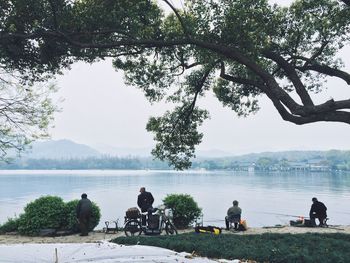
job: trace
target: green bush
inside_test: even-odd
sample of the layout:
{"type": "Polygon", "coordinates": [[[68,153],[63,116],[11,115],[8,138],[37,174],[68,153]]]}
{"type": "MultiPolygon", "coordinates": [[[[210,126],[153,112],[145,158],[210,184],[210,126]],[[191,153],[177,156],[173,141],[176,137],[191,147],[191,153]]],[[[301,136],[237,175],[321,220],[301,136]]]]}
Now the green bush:
{"type": "Polygon", "coordinates": [[[9,232],[13,232],[18,230],[19,222],[19,218],[8,218],[8,221],[1,225],[0,228],[0,234],[8,233],[9,232]]]}
{"type": "Polygon", "coordinates": [[[64,202],[63,202],[62,198],[55,196],[43,196],[29,203],[24,209],[25,213],[20,216],[18,229],[19,233],[29,235],[35,235],[39,233],[40,229],[51,228],[56,229],[60,229],[63,224],[65,216],[64,202]]]}
{"type": "Polygon", "coordinates": [[[191,196],[187,194],[170,194],[172,195],[167,195],[163,201],[165,205],[173,210],[173,220],[176,227],[180,229],[188,227],[197,218],[201,215],[201,208],[199,208],[197,204],[191,196]]]}
{"type": "MultiPolygon", "coordinates": [[[[0,233],[4,233],[8,232],[17,231],[21,234],[28,235],[37,235],[41,229],[49,228],[59,230],[67,230],[77,232],[78,230],[78,225],[76,219],[76,207],[79,201],[80,200],[75,200],[65,203],[63,202],[62,198],[54,196],[43,196],[27,204],[24,210],[24,214],[22,214],[16,219],[9,218],[7,222],[0,226],[0,233]]],[[[89,231],[93,230],[99,223],[101,216],[99,207],[92,201],[92,217],[90,222],[89,231]]]]}
{"type": "MultiPolygon", "coordinates": [[[[79,201],[80,200],[73,200],[65,204],[66,221],[65,222],[67,229],[74,231],[72,232],[77,232],[78,230],[78,223],[76,217],[76,208],[79,201]]],[[[91,231],[99,224],[100,218],[101,216],[99,207],[93,202],[92,203],[92,214],[89,227],[89,231],[91,231]]]]}

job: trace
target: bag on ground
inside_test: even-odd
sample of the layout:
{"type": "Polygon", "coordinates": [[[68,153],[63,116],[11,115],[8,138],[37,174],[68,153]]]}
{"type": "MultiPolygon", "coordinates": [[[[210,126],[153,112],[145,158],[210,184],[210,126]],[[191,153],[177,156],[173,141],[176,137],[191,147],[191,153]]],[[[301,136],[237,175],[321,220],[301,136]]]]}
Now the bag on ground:
{"type": "Polygon", "coordinates": [[[217,235],[221,234],[221,228],[214,226],[196,226],[195,228],[195,232],[198,233],[210,233],[216,235],[217,235]]]}
{"type": "Polygon", "coordinates": [[[239,231],[246,231],[248,229],[246,220],[240,220],[238,228],[239,231]]]}

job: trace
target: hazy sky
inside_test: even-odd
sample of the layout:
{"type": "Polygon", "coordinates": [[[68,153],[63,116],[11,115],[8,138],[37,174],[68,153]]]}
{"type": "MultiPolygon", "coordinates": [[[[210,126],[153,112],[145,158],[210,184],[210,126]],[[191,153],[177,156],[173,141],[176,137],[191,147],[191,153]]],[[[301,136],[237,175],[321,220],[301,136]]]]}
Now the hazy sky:
{"type": "MultiPolygon", "coordinates": [[[[159,115],[165,110],[166,104],[150,105],[143,95],[142,91],[124,84],[122,72],[116,72],[112,67],[110,60],[93,64],[75,63],[70,71],[66,71],[64,75],[57,78],[56,82],[60,89],[56,97],[60,97],[66,100],[60,104],[62,111],[56,114],[55,127],[51,129],[52,139],[70,139],[76,142],[91,145],[109,145],[117,147],[137,148],[152,147],[153,143],[152,136],[145,129],[148,118],[153,115],[159,115]]],[[[211,94],[199,102],[210,111],[211,119],[206,121],[202,128],[204,135],[203,142],[198,149],[218,149],[235,154],[254,152],[283,150],[340,149],[350,149],[350,125],[331,123],[319,123],[299,126],[283,121],[269,100],[263,98],[260,103],[261,109],[257,114],[246,118],[239,118],[229,109],[223,107],[211,94]]],[[[329,89],[319,97],[326,98],[341,98],[345,99],[350,97],[350,87],[343,82],[330,80],[328,84],[329,89]]],[[[341,54],[346,64],[348,72],[350,70],[350,50],[349,48],[341,54]]],[[[290,1],[273,1],[286,3],[290,1]]]]}

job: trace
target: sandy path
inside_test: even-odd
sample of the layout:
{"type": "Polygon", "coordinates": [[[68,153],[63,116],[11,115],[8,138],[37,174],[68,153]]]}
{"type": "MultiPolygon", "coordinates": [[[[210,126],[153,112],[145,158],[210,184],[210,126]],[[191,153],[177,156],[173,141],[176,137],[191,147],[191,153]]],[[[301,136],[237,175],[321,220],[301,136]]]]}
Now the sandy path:
{"type": "MultiPolygon", "coordinates": [[[[115,234],[106,234],[100,231],[96,231],[94,232],[90,232],[88,237],[82,237],[77,234],[73,235],[57,237],[30,237],[13,234],[0,235],[0,244],[12,244],[35,243],[91,243],[100,241],[104,240],[107,241],[115,238],[119,236],[125,236],[123,232],[119,232],[115,234]]],[[[248,235],[251,234],[278,233],[289,233],[293,234],[310,233],[339,233],[350,234],[350,226],[344,226],[325,228],[314,228],[296,227],[284,226],[280,228],[270,227],[272,228],[249,228],[246,232],[241,232],[223,231],[223,234],[248,235]]],[[[193,232],[193,230],[187,230],[183,231],[179,231],[180,233],[189,232],[193,232]]]]}
{"type": "Polygon", "coordinates": [[[91,243],[106,240],[110,240],[119,236],[124,236],[124,232],[119,232],[115,234],[106,234],[101,231],[93,231],[95,232],[90,232],[88,236],[79,236],[79,234],[70,235],[66,236],[52,237],[33,237],[23,236],[15,234],[10,234],[0,235],[0,244],[12,244],[35,243],[91,243]]]}

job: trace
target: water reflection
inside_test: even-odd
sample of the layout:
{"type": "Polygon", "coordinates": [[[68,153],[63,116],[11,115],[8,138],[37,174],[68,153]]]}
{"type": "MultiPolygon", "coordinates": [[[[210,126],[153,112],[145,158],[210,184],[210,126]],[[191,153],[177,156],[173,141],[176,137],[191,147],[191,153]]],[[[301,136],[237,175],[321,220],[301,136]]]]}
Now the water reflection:
{"type": "Polygon", "coordinates": [[[79,199],[82,192],[88,192],[89,198],[100,206],[102,214],[101,222],[99,226],[102,229],[104,221],[118,218],[122,221],[126,209],[136,205],[139,187],[144,186],[153,193],[156,200],[154,204],[160,204],[162,199],[169,193],[187,193],[193,196],[203,210],[205,222],[223,226],[222,220],[233,199],[239,200],[243,212],[242,217],[247,219],[249,226],[260,226],[287,223],[290,218],[269,213],[300,215],[307,216],[311,202],[311,197],[316,196],[327,205],[331,224],[349,224],[350,203],[349,205],[350,175],[346,174],[311,173],[259,173],[237,172],[187,172],[151,171],[12,171],[0,171],[0,224],[7,220],[6,219],[22,212],[25,204],[43,195],[59,195],[65,200],[79,199]]]}

